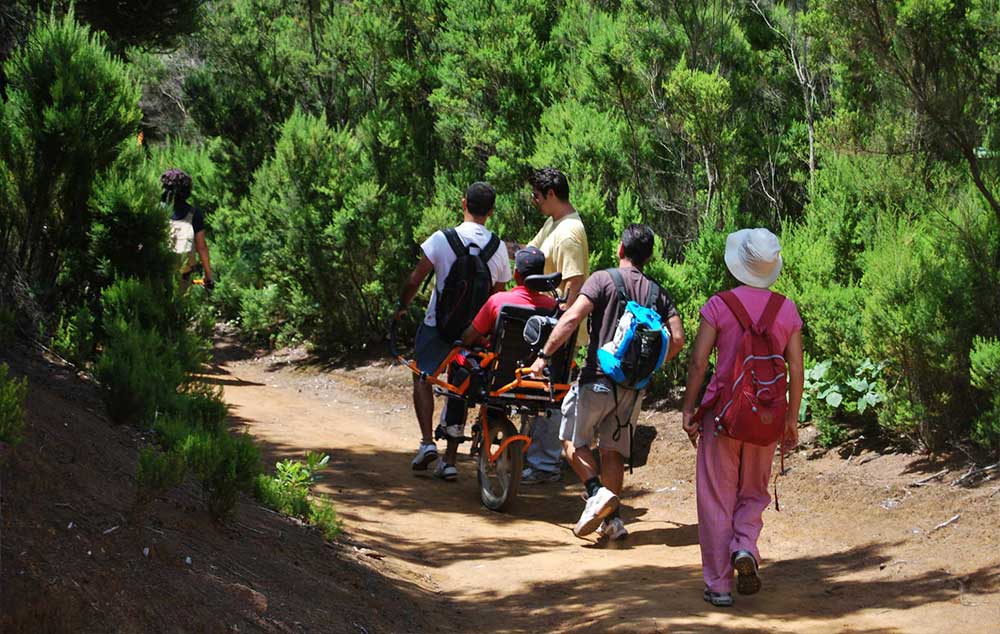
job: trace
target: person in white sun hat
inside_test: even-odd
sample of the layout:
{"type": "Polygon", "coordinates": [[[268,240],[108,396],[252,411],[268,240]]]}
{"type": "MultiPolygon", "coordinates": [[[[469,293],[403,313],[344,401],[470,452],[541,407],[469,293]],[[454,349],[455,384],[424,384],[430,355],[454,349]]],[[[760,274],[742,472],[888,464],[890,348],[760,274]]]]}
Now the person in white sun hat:
{"type": "MultiPolygon", "coordinates": [[[[736,362],[752,358],[768,360],[775,377],[787,378],[788,398],[782,428],[767,427],[783,435],[783,450],[797,445],[797,415],[802,395],[804,379],[801,327],[803,323],[793,302],[767,289],[777,280],[783,266],[779,239],[765,228],[737,230],[726,238],[725,263],[741,286],[712,296],[700,310],[700,324],[691,358],[682,413],[683,427],[697,451],[697,475],[696,482],[699,536],[705,585],[703,598],[714,606],[727,607],[733,604],[732,590],[734,571],[737,575],[737,592],[751,595],[760,589],[758,538],[763,525],[762,514],[770,502],[768,487],[772,461],[778,441],[763,445],[735,438],[718,421],[725,419],[724,410],[736,402],[736,384],[745,385],[740,376],[734,378],[736,362]],[[751,332],[763,333],[768,338],[768,355],[743,358],[744,323],[751,332]],[[696,414],[695,407],[713,349],[717,349],[716,368],[696,414]]],[[[753,413],[774,406],[780,399],[758,400],[768,383],[753,376],[753,391],[738,392],[740,396],[752,393],[753,413]]]]}
{"type": "Polygon", "coordinates": [[[778,238],[766,228],[744,229],[732,233],[727,236],[725,255],[725,260],[727,267],[736,279],[751,287],[767,289],[775,282],[783,266],[783,261],[780,254],[781,249],[778,238]]]}

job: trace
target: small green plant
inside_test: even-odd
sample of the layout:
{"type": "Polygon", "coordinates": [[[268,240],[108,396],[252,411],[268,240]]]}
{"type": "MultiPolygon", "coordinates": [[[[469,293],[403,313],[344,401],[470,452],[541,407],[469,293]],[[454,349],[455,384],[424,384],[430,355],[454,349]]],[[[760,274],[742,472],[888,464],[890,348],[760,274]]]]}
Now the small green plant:
{"type": "Polygon", "coordinates": [[[193,381],[182,386],[169,408],[172,415],[210,433],[222,433],[225,429],[225,421],[228,415],[228,407],[222,397],[222,391],[220,387],[215,387],[200,381],[193,381]]]}
{"type": "Polygon", "coordinates": [[[329,456],[309,451],[305,462],[289,459],[276,463],[274,476],[262,474],[257,477],[256,487],[257,497],[267,506],[282,513],[302,519],[320,529],[326,539],[330,539],[337,535],[341,528],[332,503],[323,498],[311,498],[311,490],[317,479],[317,473],[327,467],[329,456]]]}
{"type": "Polygon", "coordinates": [[[116,336],[108,342],[94,366],[95,375],[101,384],[105,402],[110,418],[117,423],[128,423],[136,425],[147,425],[152,423],[156,411],[164,411],[176,397],[176,389],[185,379],[185,374],[175,358],[169,354],[166,342],[155,330],[148,330],[139,326],[118,323],[116,336]]]}
{"type": "Polygon", "coordinates": [[[309,523],[318,528],[326,539],[330,540],[334,538],[341,532],[342,528],[340,521],[337,516],[332,502],[324,498],[320,498],[313,502],[309,518],[309,523]]]}
{"type": "Polygon", "coordinates": [[[306,456],[306,463],[288,459],[276,463],[276,478],[287,487],[293,489],[309,491],[317,478],[317,472],[325,468],[329,460],[329,456],[310,451],[306,456]]]}
{"type": "Polygon", "coordinates": [[[208,509],[213,518],[220,520],[228,518],[235,507],[239,492],[251,490],[259,470],[259,452],[249,435],[234,436],[226,433],[215,435],[204,432],[198,432],[186,437],[180,449],[189,467],[201,481],[208,509]]]}
{"type": "Polygon", "coordinates": [[[94,334],[95,320],[90,310],[85,306],[80,306],[68,319],[65,315],[61,317],[52,341],[52,346],[55,352],[76,365],[81,365],[90,359],[94,349],[95,341],[94,334]]]}
{"type": "Polygon", "coordinates": [[[179,484],[186,474],[187,468],[184,458],[180,453],[172,451],[166,452],[159,451],[152,447],[146,447],[140,453],[137,470],[137,478],[138,494],[140,501],[147,501],[156,495],[179,484]]]}
{"type": "Polygon", "coordinates": [[[9,369],[7,365],[0,363],[0,443],[6,443],[10,445],[16,445],[21,441],[25,423],[24,412],[24,403],[27,392],[27,379],[18,379],[9,377],[9,369]]]}
{"type": "Polygon", "coordinates": [[[165,450],[169,450],[182,445],[184,441],[194,430],[191,424],[185,420],[173,414],[169,414],[158,415],[154,421],[153,428],[157,435],[157,443],[165,450]]]}
{"type": "Polygon", "coordinates": [[[803,398],[799,411],[799,420],[804,421],[811,417],[819,432],[818,441],[822,446],[833,446],[844,442],[848,436],[848,424],[856,426],[873,417],[874,409],[885,400],[879,382],[882,366],[866,358],[849,377],[835,371],[831,359],[816,363],[805,371],[805,381],[803,398]]]}

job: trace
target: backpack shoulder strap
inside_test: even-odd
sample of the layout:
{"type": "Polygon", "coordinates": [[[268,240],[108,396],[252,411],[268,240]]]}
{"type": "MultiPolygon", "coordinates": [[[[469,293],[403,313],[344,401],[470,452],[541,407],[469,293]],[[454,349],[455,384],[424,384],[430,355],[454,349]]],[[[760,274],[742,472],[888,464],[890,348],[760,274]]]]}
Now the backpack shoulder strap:
{"type": "Polygon", "coordinates": [[[766,305],[763,313],[756,326],[759,332],[764,332],[768,330],[775,320],[780,310],[786,301],[785,297],[777,293],[772,292],[766,305]]]}
{"type": "Polygon", "coordinates": [[[619,296],[623,302],[627,303],[631,299],[626,291],[623,278],[620,272],[617,268],[606,269],[613,281],[619,296]]]}
{"type": "Polygon", "coordinates": [[[731,291],[725,291],[718,294],[736,318],[743,330],[747,331],[753,326],[753,322],[739,298],[731,291]]]}
{"type": "Polygon", "coordinates": [[[661,290],[659,285],[653,280],[647,277],[646,279],[649,281],[650,286],[645,306],[656,311],[656,305],[659,299],[661,290]]]}
{"type": "Polygon", "coordinates": [[[489,262],[500,246],[500,239],[494,234],[493,234],[485,247],[479,253],[480,257],[484,263],[488,265],[489,262]]]}
{"type": "Polygon", "coordinates": [[[468,250],[466,246],[462,241],[455,228],[446,228],[443,232],[456,257],[460,257],[467,254],[468,250]]]}

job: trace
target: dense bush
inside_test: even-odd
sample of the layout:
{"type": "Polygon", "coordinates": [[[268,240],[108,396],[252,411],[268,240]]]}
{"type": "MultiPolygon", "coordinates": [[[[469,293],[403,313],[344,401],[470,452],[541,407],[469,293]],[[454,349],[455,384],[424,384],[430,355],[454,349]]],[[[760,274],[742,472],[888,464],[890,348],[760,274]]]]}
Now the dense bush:
{"type": "Polygon", "coordinates": [[[880,422],[884,427],[914,436],[924,446],[935,448],[967,434],[983,396],[973,392],[970,383],[969,353],[976,335],[996,333],[995,299],[1000,293],[1000,276],[995,265],[1000,254],[1000,236],[995,219],[984,213],[975,196],[963,189],[948,198],[948,211],[929,214],[917,220],[888,221],[880,230],[875,247],[866,257],[862,287],[864,291],[863,336],[871,358],[884,361],[886,384],[891,386],[880,422]]]}
{"type": "Polygon", "coordinates": [[[190,469],[201,481],[209,512],[215,519],[226,519],[232,514],[239,492],[250,492],[259,470],[259,452],[248,435],[233,436],[227,433],[215,434],[196,432],[188,436],[181,445],[180,451],[190,469]]]}
{"type": "Polygon", "coordinates": [[[90,359],[94,350],[95,321],[92,312],[85,306],[80,306],[72,315],[61,317],[52,341],[52,347],[55,352],[74,364],[80,366],[90,359]]]}
{"type": "Polygon", "coordinates": [[[296,111],[285,124],[273,156],[257,171],[250,195],[239,209],[220,210],[216,224],[227,236],[217,242],[227,262],[227,278],[247,290],[239,294],[239,312],[249,323],[251,332],[264,333],[267,323],[281,323],[281,332],[310,338],[318,344],[346,344],[379,335],[381,319],[393,299],[395,290],[409,262],[410,237],[399,229],[412,224],[399,208],[384,204],[371,159],[362,142],[350,131],[331,128],[324,117],[313,117],[296,111]]]}
{"type": "Polygon", "coordinates": [[[27,391],[27,379],[16,379],[9,376],[9,369],[7,365],[0,363],[0,443],[5,443],[13,445],[20,442],[25,422],[24,417],[24,402],[27,391]]]}
{"type": "Polygon", "coordinates": [[[94,372],[101,385],[106,407],[112,420],[118,423],[128,423],[136,425],[149,425],[153,420],[155,413],[172,401],[178,385],[185,380],[184,370],[170,352],[169,343],[155,330],[148,330],[131,323],[119,320],[106,325],[113,334],[94,366],[94,372]]]}
{"type": "Polygon", "coordinates": [[[19,262],[46,294],[47,305],[72,304],[85,293],[88,268],[84,265],[90,217],[87,206],[95,175],[111,165],[120,153],[122,141],[134,134],[141,114],[137,106],[140,89],[123,62],[110,56],[98,35],[78,23],[71,11],[61,18],[54,14],[40,20],[4,68],[9,83],[2,112],[4,140],[0,145],[0,159],[17,184],[12,197],[12,224],[16,231],[15,247],[19,262]]]}
{"type": "Polygon", "coordinates": [[[90,220],[88,252],[80,264],[93,272],[89,280],[94,288],[102,288],[123,277],[148,280],[164,286],[169,285],[178,268],[177,259],[168,247],[167,212],[159,203],[160,190],[158,179],[149,171],[146,160],[140,148],[133,144],[128,144],[114,164],[95,179],[89,204],[90,220]]]}
{"type": "Polygon", "coordinates": [[[975,423],[973,431],[973,438],[984,446],[993,447],[1000,447],[1000,339],[995,338],[989,339],[976,337],[970,354],[971,376],[971,385],[986,395],[989,399],[975,423]]]}
{"type": "Polygon", "coordinates": [[[136,481],[139,501],[144,502],[161,493],[181,483],[187,471],[187,466],[182,455],[176,452],[160,452],[150,446],[140,451],[137,469],[136,481]]]}

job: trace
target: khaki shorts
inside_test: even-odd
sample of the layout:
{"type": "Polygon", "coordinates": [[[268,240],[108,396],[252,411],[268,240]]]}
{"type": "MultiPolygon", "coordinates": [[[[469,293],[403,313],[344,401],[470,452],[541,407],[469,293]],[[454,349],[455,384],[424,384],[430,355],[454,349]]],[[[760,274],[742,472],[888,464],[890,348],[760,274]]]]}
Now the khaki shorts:
{"type": "Polygon", "coordinates": [[[630,417],[633,427],[640,413],[642,392],[621,387],[617,387],[617,415],[614,389],[610,381],[603,379],[597,382],[582,385],[574,383],[562,403],[562,423],[560,429],[560,439],[573,442],[574,447],[592,446],[596,434],[599,447],[603,450],[614,450],[627,458],[630,454],[630,439],[627,425],[630,417]],[[620,421],[622,428],[615,438],[620,421]]]}

